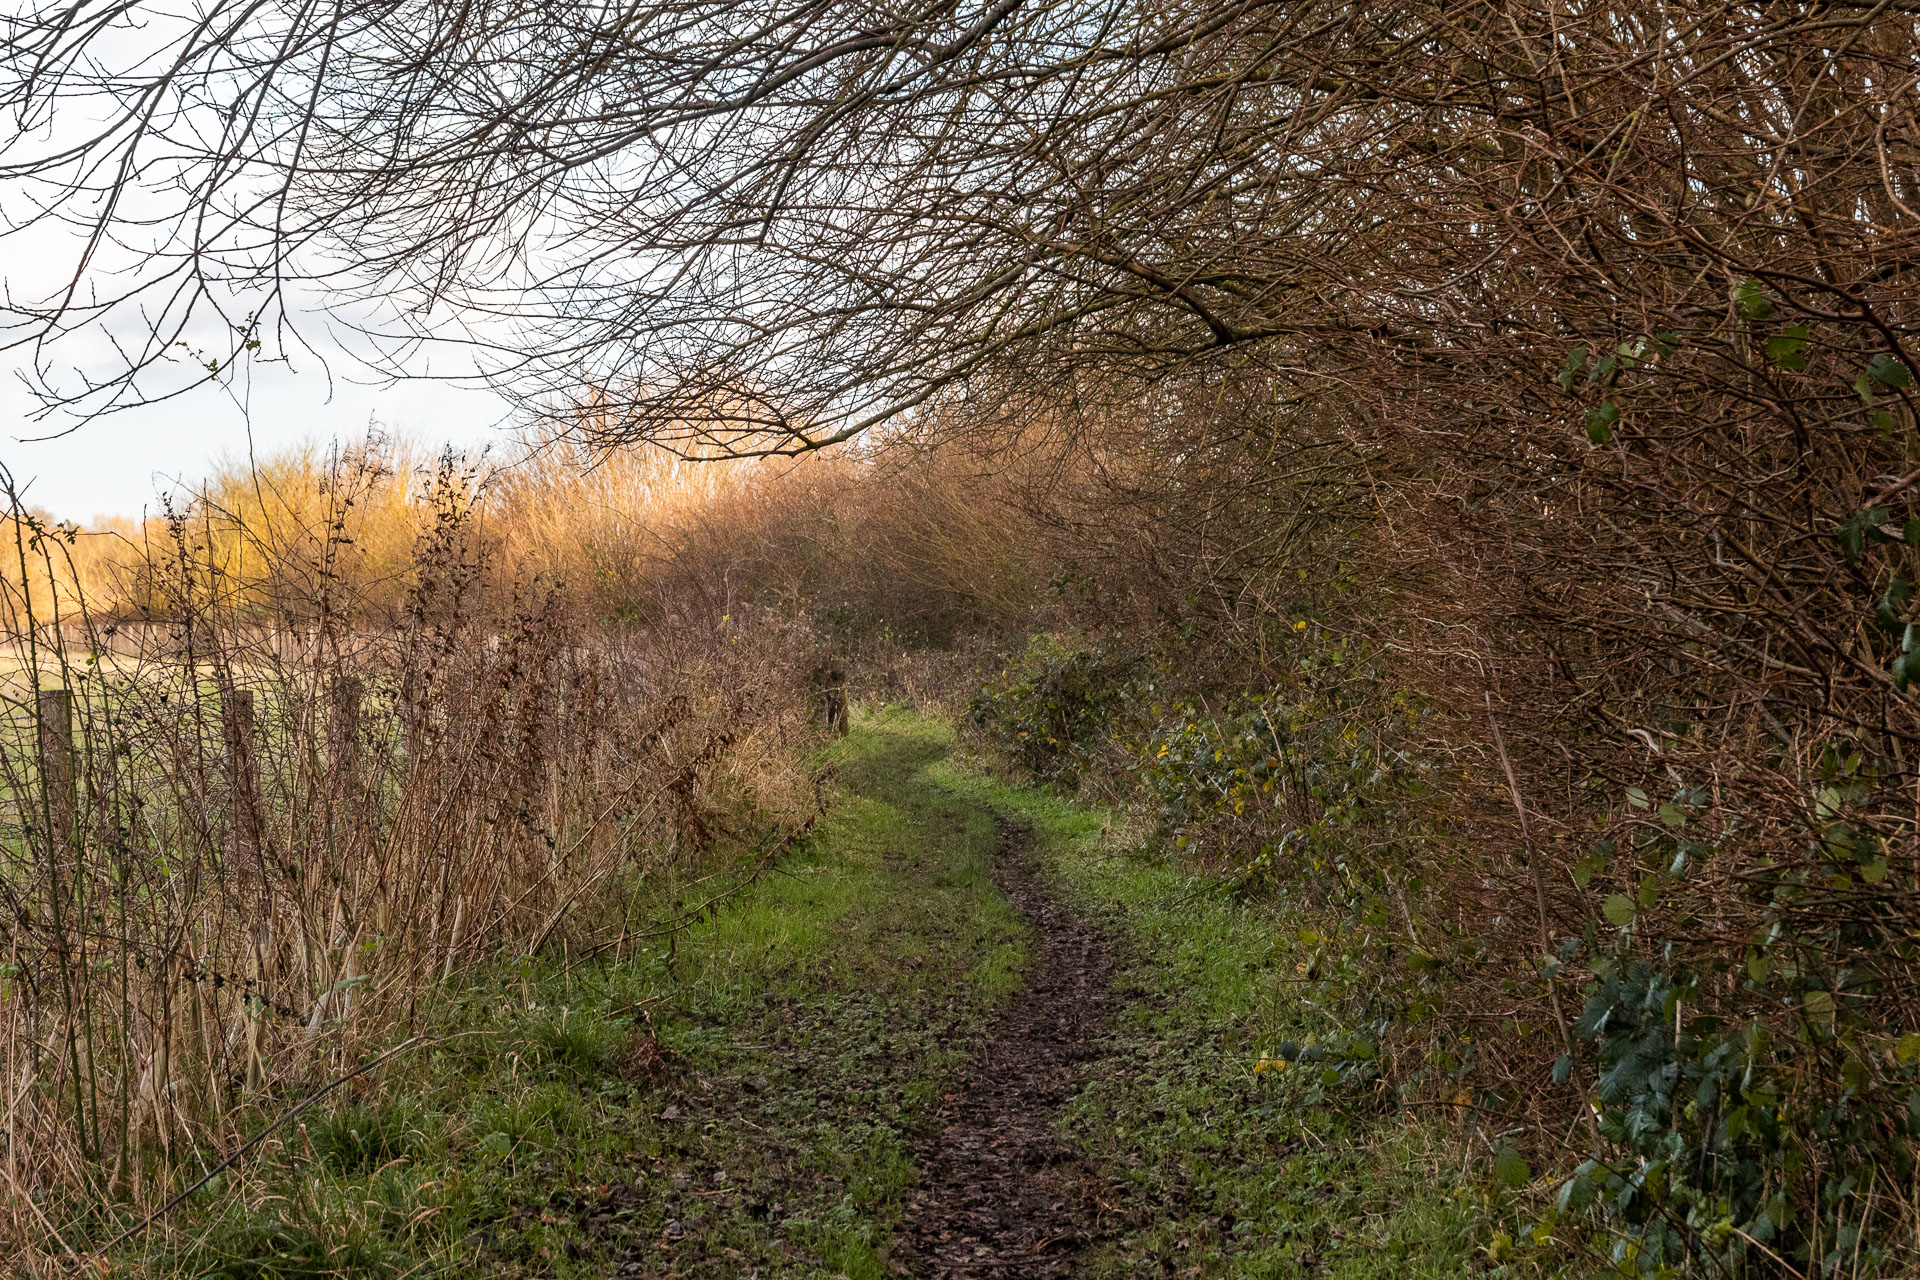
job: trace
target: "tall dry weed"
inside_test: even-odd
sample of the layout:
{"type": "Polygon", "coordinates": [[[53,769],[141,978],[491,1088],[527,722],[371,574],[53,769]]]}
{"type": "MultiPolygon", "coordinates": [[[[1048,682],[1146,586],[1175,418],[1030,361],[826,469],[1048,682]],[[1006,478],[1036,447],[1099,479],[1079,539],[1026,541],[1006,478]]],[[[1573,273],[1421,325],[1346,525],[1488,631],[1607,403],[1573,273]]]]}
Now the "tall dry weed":
{"type": "Polygon", "coordinates": [[[332,1078],[429,1015],[440,985],[489,959],[564,948],[572,956],[616,949],[645,922],[628,917],[636,884],[664,860],[775,855],[810,825],[819,799],[795,752],[808,729],[790,642],[778,627],[688,610],[675,627],[608,629],[552,578],[506,570],[486,522],[480,474],[447,456],[425,472],[403,472],[378,448],[304,459],[256,478],[227,476],[192,504],[168,513],[118,565],[117,592],[32,593],[22,583],[77,580],[66,535],[17,510],[0,635],[8,663],[0,735],[1,1073],[7,1241],[47,1240],[104,1202],[149,1207],[177,1185],[176,1174],[235,1148],[245,1108],[273,1108],[332,1078]]]}

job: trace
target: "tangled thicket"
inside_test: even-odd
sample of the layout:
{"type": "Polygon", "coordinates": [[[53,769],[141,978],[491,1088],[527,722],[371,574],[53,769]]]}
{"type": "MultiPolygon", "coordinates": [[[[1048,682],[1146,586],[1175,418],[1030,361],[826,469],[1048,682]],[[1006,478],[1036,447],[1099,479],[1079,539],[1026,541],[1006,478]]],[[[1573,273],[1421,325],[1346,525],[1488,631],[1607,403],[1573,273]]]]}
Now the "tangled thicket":
{"type": "MultiPolygon", "coordinates": [[[[1347,893],[1371,883],[1395,906],[1404,982],[1455,1012],[1501,1011],[1477,1037],[1502,1051],[1431,1059],[1493,1100],[1548,1099],[1538,1130],[1599,1106],[1566,1207],[1606,1196],[1624,1264],[1659,1269],[1897,1270],[1913,1178],[1920,764],[1915,302],[1920,148],[1915,6],[1911,2],[1441,3],[1430,0],[946,6],[571,5],[525,14],[416,0],[251,16],[180,39],[180,60],[111,79],[83,58],[103,32],[52,0],[9,26],[6,101],[33,125],[65,91],[118,93],[143,126],[10,162],[13,175],[68,184],[82,213],[93,179],[174,147],[165,179],[194,194],[156,265],[184,298],[249,277],[269,286],[232,348],[273,340],[272,291],[314,251],[349,248],[368,294],[507,317],[528,360],[501,371],[533,397],[567,396],[572,427],[600,444],[651,438],[694,453],[804,450],[904,414],[915,434],[1024,447],[1008,506],[1028,512],[1032,545],[940,585],[972,617],[1009,617],[1005,583],[1053,582],[1056,618],[1137,628],[1179,655],[1194,710],[1179,733],[1218,732],[1217,757],[1163,734],[1168,758],[1245,765],[1208,785],[1260,795],[1291,756],[1346,752],[1348,782],[1279,781],[1282,835],[1345,814],[1347,893]],[[210,145],[181,125],[211,83],[255,109],[210,145]],[[264,171],[287,198],[239,201],[264,171]],[[1379,794],[1403,773],[1414,799],[1379,794]]],[[[20,321],[38,341],[116,313],[127,294],[63,294],[20,321]]],[[[1233,837],[1285,873],[1287,841],[1250,829],[1233,837]]],[[[131,351],[149,376],[178,332],[131,351]]]]}

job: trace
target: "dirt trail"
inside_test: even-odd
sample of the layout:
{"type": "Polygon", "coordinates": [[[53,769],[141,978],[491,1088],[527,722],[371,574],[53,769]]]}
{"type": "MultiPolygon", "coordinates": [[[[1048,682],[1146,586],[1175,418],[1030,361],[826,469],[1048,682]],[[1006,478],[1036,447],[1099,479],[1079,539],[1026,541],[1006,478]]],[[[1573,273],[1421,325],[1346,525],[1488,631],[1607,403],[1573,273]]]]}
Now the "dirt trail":
{"type": "Polygon", "coordinates": [[[902,1272],[919,1280],[972,1280],[976,1277],[1063,1277],[1073,1273],[1075,1256],[1094,1236],[1096,1225],[1091,1183],[1057,1133],[1058,1120],[1100,1050],[1101,1027],[1115,1003],[1111,956],[1102,935],[1056,903],[1027,860],[1024,833],[1003,822],[994,877],[1007,898],[1038,935],[1028,982],[935,1112],[936,1135],[921,1153],[923,1176],[909,1209],[899,1260],[902,1272]]]}

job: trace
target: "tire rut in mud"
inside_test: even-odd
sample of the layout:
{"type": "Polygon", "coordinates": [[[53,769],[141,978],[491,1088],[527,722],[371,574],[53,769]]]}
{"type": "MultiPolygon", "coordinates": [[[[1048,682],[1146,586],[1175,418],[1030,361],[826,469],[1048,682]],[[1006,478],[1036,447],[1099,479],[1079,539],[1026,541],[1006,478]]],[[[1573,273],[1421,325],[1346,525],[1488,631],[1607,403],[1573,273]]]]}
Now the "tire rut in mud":
{"type": "Polygon", "coordinates": [[[1024,831],[1002,821],[994,871],[996,884],[1035,933],[1034,956],[1025,987],[1016,994],[984,1045],[948,1090],[933,1117],[934,1135],[920,1153],[922,1177],[910,1203],[896,1269],[918,1280],[981,1280],[1023,1276],[1042,1280],[1074,1274],[1076,1257],[1098,1234],[1093,1180],[1059,1134],[1059,1119],[1103,1047],[1103,1025],[1115,1004],[1112,954],[1100,931],[1076,917],[1056,901],[1030,865],[1024,831]]]}

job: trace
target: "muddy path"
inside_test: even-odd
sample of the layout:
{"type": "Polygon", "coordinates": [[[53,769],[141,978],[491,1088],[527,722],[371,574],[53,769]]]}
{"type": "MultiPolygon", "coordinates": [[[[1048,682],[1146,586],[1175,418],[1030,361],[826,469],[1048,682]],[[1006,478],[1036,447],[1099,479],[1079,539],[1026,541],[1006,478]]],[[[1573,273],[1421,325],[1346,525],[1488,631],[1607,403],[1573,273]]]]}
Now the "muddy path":
{"type": "Polygon", "coordinates": [[[1062,1277],[1074,1274],[1076,1257],[1097,1235],[1095,1182],[1059,1135],[1059,1119],[1102,1050],[1103,1026],[1117,999],[1112,986],[1113,958],[1103,934],[1059,905],[1030,864],[1024,832],[1002,821],[994,872],[997,885],[1035,933],[1033,960],[1024,989],[1015,996],[980,1051],[950,1086],[933,1118],[934,1133],[920,1154],[922,1177],[909,1205],[896,1270],[917,1280],[971,1280],[988,1277],[1062,1277]]]}

